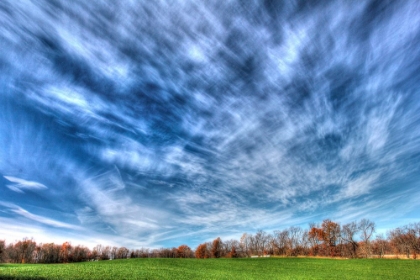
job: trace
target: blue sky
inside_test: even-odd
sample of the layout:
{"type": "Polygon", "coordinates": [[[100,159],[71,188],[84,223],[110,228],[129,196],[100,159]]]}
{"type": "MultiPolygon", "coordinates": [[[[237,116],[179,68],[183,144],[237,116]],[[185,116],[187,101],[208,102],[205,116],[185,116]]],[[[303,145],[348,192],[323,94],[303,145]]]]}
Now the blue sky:
{"type": "Polygon", "coordinates": [[[26,237],[42,242],[70,242],[92,246],[98,243],[131,247],[170,247],[186,243],[192,247],[219,236],[223,239],[238,238],[245,232],[280,229],[293,225],[304,226],[328,218],[344,223],[365,218],[375,221],[379,232],[419,220],[420,198],[420,3],[415,1],[269,1],[116,1],[10,1],[0,1],[0,238],[10,242],[26,237]]]}

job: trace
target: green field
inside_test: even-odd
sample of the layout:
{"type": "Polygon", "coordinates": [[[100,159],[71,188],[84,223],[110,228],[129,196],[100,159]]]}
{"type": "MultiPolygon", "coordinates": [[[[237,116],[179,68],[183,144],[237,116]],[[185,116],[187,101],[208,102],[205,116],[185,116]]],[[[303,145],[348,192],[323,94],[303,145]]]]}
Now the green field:
{"type": "Polygon", "coordinates": [[[0,279],[420,279],[420,261],[408,260],[360,259],[348,260],[305,258],[268,258],[266,259],[141,259],[136,259],[105,261],[81,263],[63,264],[0,264],[0,279]]]}

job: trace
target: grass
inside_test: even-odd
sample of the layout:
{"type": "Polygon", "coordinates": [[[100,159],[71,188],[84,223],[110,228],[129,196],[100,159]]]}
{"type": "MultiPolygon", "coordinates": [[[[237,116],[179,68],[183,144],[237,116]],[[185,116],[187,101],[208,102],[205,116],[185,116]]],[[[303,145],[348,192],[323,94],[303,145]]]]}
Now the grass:
{"type": "Polygon", "coordinates": [[[0,279],[122,279],[420,279],[420,261],[408,260],[366,259],[343,260],[331,259],[301,258],[267,258],[265,259],[140,259],[119,260],[68,264],[6,264],[0,265],[0,279]]]}

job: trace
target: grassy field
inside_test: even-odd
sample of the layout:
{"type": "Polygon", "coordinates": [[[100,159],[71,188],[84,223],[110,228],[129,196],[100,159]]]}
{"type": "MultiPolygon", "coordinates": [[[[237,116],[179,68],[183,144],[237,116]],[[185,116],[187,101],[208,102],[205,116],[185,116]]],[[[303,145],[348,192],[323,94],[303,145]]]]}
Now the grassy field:
{"type": "Polygon", "coordinates": [[[364,259],[347,260],[304,258],[268,258],[264,259],[208,259],[204,260],[196,259],[136,259],[105,261],[81,263],[44,265],[45,264],[0,264],[0,279],[139,279],[420,279],[420,261],[408,260],[364,259]]]}

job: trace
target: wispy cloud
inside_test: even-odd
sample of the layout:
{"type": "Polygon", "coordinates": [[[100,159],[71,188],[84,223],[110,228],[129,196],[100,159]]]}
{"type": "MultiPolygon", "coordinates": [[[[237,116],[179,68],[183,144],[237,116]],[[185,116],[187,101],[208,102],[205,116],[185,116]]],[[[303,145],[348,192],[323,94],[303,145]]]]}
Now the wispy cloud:
{"type": "Polygon", "coordinates": [[[7,187],[11,190],[16,191],[14,192],[24,193],[23,189],[24,190],[39,190],[46,189],[48,188],[44,185],[40,183],[32,181],[29,181],[14,177],[10,176],[4,176],[4,178],[13,183],[15,184],[11,185],[7,185],[7,187]]]}
{"type": "Polygon", "coordinates": [[[45,217],[31,213],[24,209],[12,203],[4,202],[5,201],[0,201],[0,205],[9,209],[7,210],[17,215],[38,223],[44,224],[44,225],[62,228],[64,228],[76,230],[82,230],[82,228],[76,225],[73,225],[58,221],[45,217]]]}

